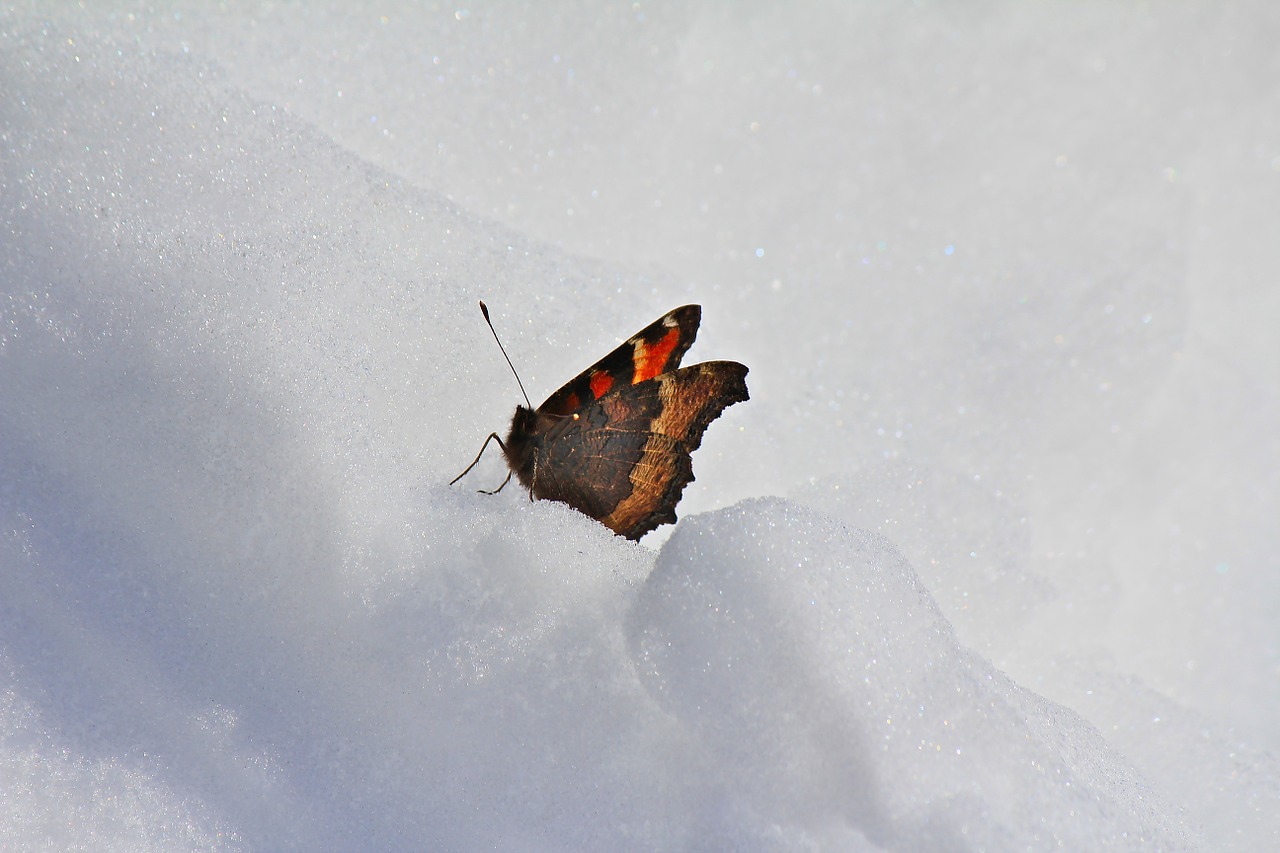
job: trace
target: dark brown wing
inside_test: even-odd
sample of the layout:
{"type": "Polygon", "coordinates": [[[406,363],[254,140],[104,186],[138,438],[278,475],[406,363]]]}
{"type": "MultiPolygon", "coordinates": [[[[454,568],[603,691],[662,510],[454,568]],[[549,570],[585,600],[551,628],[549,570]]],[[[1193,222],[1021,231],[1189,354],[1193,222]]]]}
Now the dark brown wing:
{"type": "Polygon", "coordinates": [[[636,334],[553,394],[537,408],[539,413],[569,415],[619,387],[641,383],[677,369],[681,359],[696,338],[701,312],[699,305],[687,305],[672,310],[636,334]]]}
{"type": "Polygon", "coordinates": [[[657,376],[598,399],[579,410],[577,418],[564,418],[548,431],[538,452],[532,483],[534,497],[565,502],[633,541],[663,523],[676,522],[675,507],[686,485],[694,479],[690,454],[699,446],[705,429],[728,405],[749,399],[745,381],[747,367],[735,362],[718,361],[699,364],[657,376]]]}

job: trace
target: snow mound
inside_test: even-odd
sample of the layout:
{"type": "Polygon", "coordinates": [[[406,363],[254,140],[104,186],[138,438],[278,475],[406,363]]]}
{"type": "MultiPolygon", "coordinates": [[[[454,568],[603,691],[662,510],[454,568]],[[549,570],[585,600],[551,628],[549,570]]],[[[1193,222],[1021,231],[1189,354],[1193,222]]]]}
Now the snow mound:
{"type": "Polygon", "coordinates": [[[1173,815],[1154,805],[1151,792],[1090,724],[1074,713],[1020,687],[961,645],[913,570],[888,540],[779,499],[760,499],[688,520],[667,543],[630,616],[629,636],[650,693],[696,736],[700,761],[716,764],[725,810],[708,818],[722,849],[744,849],[753,835],[771,826],[790,840],[789,849],[847,849],[851,838],[863,838],[886,849],[1184,849],[1173,815]]]}

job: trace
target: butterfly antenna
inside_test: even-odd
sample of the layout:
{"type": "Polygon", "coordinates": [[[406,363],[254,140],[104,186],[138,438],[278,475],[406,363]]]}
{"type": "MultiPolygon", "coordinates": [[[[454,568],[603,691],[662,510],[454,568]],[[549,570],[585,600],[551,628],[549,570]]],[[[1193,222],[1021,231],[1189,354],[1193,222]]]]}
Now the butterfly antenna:
{"type": "Polygon", "coordinates": [[[529,408],[533,408],[531,403],[520,379],[494,328],[490,319],[487,307],[481,299],[479,304],[484,318],[490,329],[499,347],[507,361],[515,377],[529,408]]]}

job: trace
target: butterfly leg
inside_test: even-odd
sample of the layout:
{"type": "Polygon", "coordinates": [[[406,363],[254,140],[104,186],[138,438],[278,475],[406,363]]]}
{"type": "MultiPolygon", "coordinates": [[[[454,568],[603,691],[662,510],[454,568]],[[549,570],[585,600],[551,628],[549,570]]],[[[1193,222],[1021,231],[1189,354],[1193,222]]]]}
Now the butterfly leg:
{"type": "Polygon", "coordinates": [[[509,470],[507,477],[497,489],[491,490],[478,490],[480,494],[492,495],[496,494],[502,490],[509,482],[513,473],[509,470]]]}
{"type": "Polygon", "coordinates": [[[529,494],[529,498],[532,503],[535,499],[534,492],[534,487],[537,482],[538,472],[538,452],[536,447],[533,454],[532,473],[530,478],[528,490],[529,494]]]}
{"type": "MultiPolygon", "coordinates": [[[[500,437],[495,433],[491,433],[486,439],[480,451],[471,464],[452,480],[448,483],[451,486],[464,477],[480,460],[488,446],[489,442],[496,440],[499,446],[505,454],[506,449],[500,437]]],[[[489,494],[495,493],[505,486],[507,481],[505,481],[500,487],[489,494]]],[[[510,476],[510,472],[507,479],[509,482],[510,476]]]]}

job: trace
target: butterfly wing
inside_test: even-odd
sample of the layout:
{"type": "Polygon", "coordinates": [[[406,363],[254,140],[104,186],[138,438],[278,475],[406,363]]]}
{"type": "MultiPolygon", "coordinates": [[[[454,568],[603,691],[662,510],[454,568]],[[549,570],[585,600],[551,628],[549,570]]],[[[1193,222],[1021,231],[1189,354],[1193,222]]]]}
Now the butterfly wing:
{"type": "Polygon", "coordinates": [[[570,415],[618,387],[641,383],[677,369],[681,359],[695,339],[700,322],[701,308],[697,305],[685,305],[669,312],[636,334],[550,396],[537,410],[541,414],[570,415]]]}
{"type": "MultiPolygon", "coordinates": [[[[691,457],[708,425],[729,405],[749,399],[745,379],[748,369],[737,362],[712,361],[669,372],[635,383],[623,393],[604,394],[578,410],[578,418],[561,418],[547,433],[539,450],[532,486],[534,497],[566,502],[629,539],[637,539],[661,524],[676,522],[675,507],[686,485],[694,479],[691,457]]],[[[684,309],[677,309],[619,348],[620,352],[684,309]]],[[[591,370],[573,382],[591,376],[591,370]]]]}

